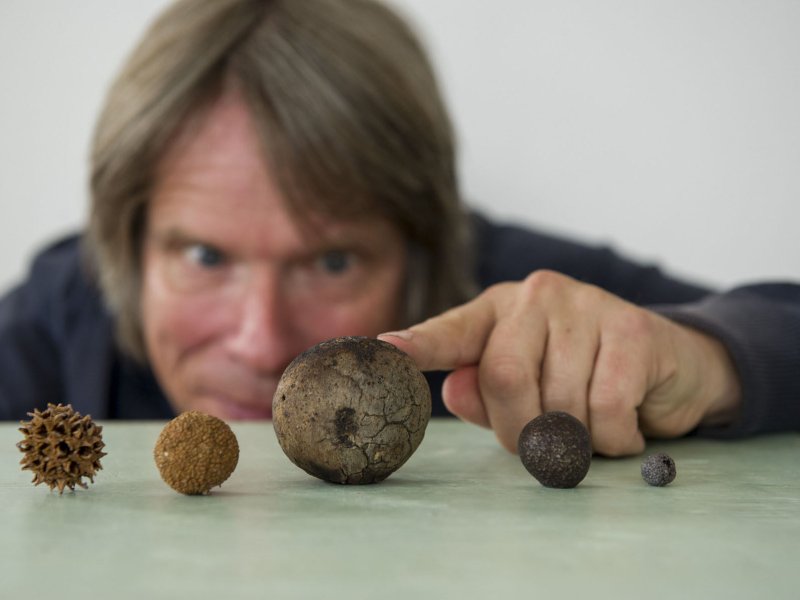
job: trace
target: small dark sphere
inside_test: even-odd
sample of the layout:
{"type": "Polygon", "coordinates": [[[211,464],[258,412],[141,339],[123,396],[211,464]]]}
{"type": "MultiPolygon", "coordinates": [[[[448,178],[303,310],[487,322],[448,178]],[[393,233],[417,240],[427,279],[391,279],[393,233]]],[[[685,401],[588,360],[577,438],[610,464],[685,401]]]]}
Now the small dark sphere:
{"type": "Polygon", "coordinates": [[[590,435],[585,426],[577,419],[568,413],[560,411],[553,411],[542,414],[531,421],[523,428],[518,441],[518,452],[523,465],[543,486],[554,488],[574,488],[584,479],[590,467],[592,452],[590,435]]]}
{"type": "Polygon", "coordinates": [[[644,459],[641,465],[641,473],[643,478],[649,485],[661,487],[670,483],[676,478],[676,466],[674,461],[667,453],[660,452],[649,456],[644,459]]]}

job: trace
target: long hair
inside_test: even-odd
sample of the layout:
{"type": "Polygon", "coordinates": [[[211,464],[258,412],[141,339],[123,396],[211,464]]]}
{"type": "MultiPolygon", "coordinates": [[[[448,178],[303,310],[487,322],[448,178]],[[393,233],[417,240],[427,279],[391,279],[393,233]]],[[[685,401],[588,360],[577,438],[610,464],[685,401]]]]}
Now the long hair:
{"type": "Polygon", "coordinates": [[[474,291],[466,221],[457,186],[453,131],[428,58],[407,23],[381,3],[371,0],[180,0],[167,9],[149,28],[110,89],[95,131],[91,160],[91,206],[87,248],[107,304],[115,318],[119,345],[134,357],[145,359],[140,306],[142,237],[157,164],[182,126],[208,108],[231,81],[240,89],[256,121],[266,163],[274,174],[291,211],[301,222],[309,210],[338,217],[369,214],[387,217],[406,237],[409,254],[404,319],[398,326],[410,325],[466,300],[474,291]]]}

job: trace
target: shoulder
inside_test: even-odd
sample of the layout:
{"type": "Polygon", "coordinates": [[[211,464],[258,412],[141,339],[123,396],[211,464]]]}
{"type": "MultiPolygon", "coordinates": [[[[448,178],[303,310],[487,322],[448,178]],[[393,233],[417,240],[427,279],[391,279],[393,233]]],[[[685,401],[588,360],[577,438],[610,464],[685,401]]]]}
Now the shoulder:
{"type": "Polygon", "coordinates": [[[0,418],[17,417],[37,406],[41,407],[50,402],[72,403],[77,410],[100,417],[107,412],[104,406],[114,354],[111,319],[104,307],[99,291],[83,258],[81,236],[73,235],[50,244],[35,256],[26,279],[0,299],[0,418]]]}
{"type": "Polygon", "coordinates": [[[99,316],[104,312],[99,291],[84,254],[82,235],[74,234],[58,240],[44,247],[33,259],[28,276],[21,286],[16,290],[24,299],[24,307],[30,314],[45,319],[55,335],[68,333],[60,330],[79,313],[91,312],[99,316]]]}
{"type": "Polygon", "coordinates": [[[32,261],[27,282],[54,287],[60,287],[79,279],[85,279],[86,273],[82,258],[82,236],[78,234],[73,234],[53,242],[46,246],[35,255],[32,261]]]}
{"type": "Polygon", "coordinates": [[[512,224],[497,224],[475,213],[472,217],[472,229],[477,281],[484,288],[502,281],[519,281],[534,271],[545,269],[556,271],[583,282],[595,285],[632,302],[644,304],[693,301],[710,292],[704,286],[666,276],[656,265],[642,264],[619,255],[608,246],[587,244],[512,224]]]}
{"type": "Polygon", "coordinates": [[[34,257],[26,279],[0,299],[0,332],[4,337],[19,338],[35,338],[45,340],[57,348],[62,346],[88,328],[95,330],[101,325],[105,328],[110,320],[94,278],[84,257],[83,243],[81,235],[70,235],[47,246],[34,257]]]}
{"type": "Polygon", "coordinates": [[[560,272],[585,281],[597,275],[596,264],[608,259],[612,254],[607,248],[590,246],[573,240],[514,224],[500,223],[495,222],[476,212],[472,216],[472,230],[479,281],[483,287],[502,281],[519,280],[538,269],[548,269],[560,272]]]}

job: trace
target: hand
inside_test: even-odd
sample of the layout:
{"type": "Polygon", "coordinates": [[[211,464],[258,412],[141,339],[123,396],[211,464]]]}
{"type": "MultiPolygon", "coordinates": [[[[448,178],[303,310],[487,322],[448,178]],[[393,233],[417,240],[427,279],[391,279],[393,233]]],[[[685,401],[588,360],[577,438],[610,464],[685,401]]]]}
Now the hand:
{"type": "Polygon", "coordinates": [[[473,300],[404,331],[379,335],[411,356],[421,370],[453,370],[443,385],[443,400],[449,411],[466,421],[493,429],[504,448],[515,453],[519,434],[528,421],[545,411],[562,410],[572,414],[588,426],[595,451],[612,457],[643,452],[644,436],[675,437],[690,431],[702,421],[717,422],[730,417],[739,403],[739,382],[726,351],[717,340],[698,331],[677,324],[597,288],[551,271],[537,271],[521,282],[503,283],[489,288],[473,300]]]}

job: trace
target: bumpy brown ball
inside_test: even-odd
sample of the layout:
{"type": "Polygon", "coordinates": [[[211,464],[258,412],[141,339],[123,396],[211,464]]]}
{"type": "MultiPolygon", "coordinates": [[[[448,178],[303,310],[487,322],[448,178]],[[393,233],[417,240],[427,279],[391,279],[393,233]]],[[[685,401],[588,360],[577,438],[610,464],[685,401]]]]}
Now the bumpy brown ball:
{"type": "Polygon", "coordinates": [[[407,461],[422,441],[431,412],[431,396],[427,382],[410,357],[392,345],[376,339],[357,337],[345,337],[327,341],[311,348],[296,358],[283,373],[273,400],[274,429],[282,449],[295,464],[313,476],[335,483],[362,484],[382,481],[407,461]]]}
{"type": "Polygon", "coordinates": [[[553,411],[542,414],[531,421],[523,428],[518,441],[518,449],[521,461],[528,471],[544,486],[555,488],[574,488],[585,478],[590,466],[592,453],[590,436],[585,426],[578,419],[565,412],[553,411]]]}
{"type": "Polygon", "coordinates": [[[107,454],[102,451],[105,445],[102,439],[102,427],[94,423],[89,415],[83,417],[70,406],[48,404],[48,408],[41,412],[37,409],[28,414],[32,420],[21,423],[19,430],[26,437],[16,445],[25,455],[21,461],[23,470],[30,470],[35,474],[32,482],[36,485],[43,483],[47,484],[51,491],[56,487],[62,495],[65,487],[73,491],[76,485],[85,488],[89,487],[82,480],[85,476],[92,484],[94,476],[101,468],[100,459],[107,454]]]}
{"type": "Polygon", "coordinates": [[[239,448],[235,435],[227,424],[218,418],[196,411],[190,411],[184,413],[167,423],[159,436],[154,449],[154,458],[162,479],[171,487],[178,492],[189,495],[208,494],[213,487],[220,486],[234,471],[238,462],[239,448]]]}

